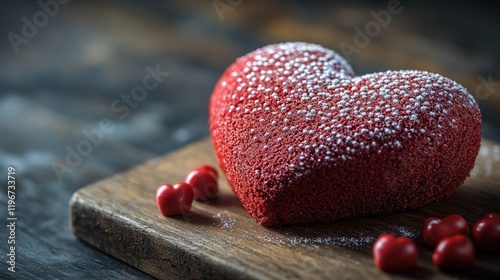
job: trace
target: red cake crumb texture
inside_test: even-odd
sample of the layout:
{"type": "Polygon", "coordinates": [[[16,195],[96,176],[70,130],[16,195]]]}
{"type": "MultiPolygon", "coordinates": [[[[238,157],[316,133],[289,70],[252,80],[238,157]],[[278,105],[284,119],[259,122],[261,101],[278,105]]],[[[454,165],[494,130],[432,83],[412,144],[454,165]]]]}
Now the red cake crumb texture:
{"type": "Polygon", "coordinates": [[[472,168],[480,146],[481,118],[479,109],[472,96],[459,84],[438,74],[411,70],[381,72],[357,77],[344,59],[334,52],[317,45],[305,43],[284,43],[264,47],[240,58],[227,69],[215,86],[210,104],[210,128],[217,158],[237,196],[245,208],[259,224],[266,226],[332,221],[338,219],[385,213],[422,206],[447,196],[463,183],[472,168]]]}

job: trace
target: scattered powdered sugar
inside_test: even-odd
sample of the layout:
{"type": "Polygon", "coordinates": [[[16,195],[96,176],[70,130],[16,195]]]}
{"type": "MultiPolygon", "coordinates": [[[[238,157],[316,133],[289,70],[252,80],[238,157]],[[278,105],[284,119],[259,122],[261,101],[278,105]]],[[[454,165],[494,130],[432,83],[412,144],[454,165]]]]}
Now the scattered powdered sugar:
{"type": "Polygon", "coordinates": [[[471,177],[475,177],[479,175],[482,175],[487,177],[491,177],[493,173],[494,167],[495,164],[500,161],[500,146],[498,145],[488,146],[490,145],[482,145],[479,152],[480,160],[477,160],[475,165],[471,173],[471,177]]]}
{"type": "Polygon", "coordinates": [[[395,233],[398,236],[402,236],[407,237],[412,239],[419,235],[419,229],[410,229],[403,227],[398,227],[395,233]]]}
{"type": "Polygon", "coordinates": [[[219,220],[219,222],[218,226],[223,229],[227,229],[232,230],[233,226],[235,225],[236,219],[233,218],[220,212],[213,216],[213,217],[219,220]]]}
{"type": "Polygon", "coordinates": [[[292,247],[300,245],[324,245],[339,246],[353,248],[359,248],[372,245],[371,244],[375,241],[376,237],[374,236],[344,237],[346,236],[327,236],[329,235],[313,237],[293,236],[262,235],[257,237],[265,241],[275,244],[288,246],[292,247]]]}
{"type": "Polygon", "coordinates": [[[413,239],[419,234],[419,228],[410,229],[402,226],[391,230],[383,231],[375,231],[370,233],[353,231],[352,236],[345,236],[337,235],[334,233],[327,233],[316,235],[306,236],[312,234],[308,232],[301,234],[294,233],[274,234],[256,234],[255,236],[260,239],[275,244],[288,246],[292,247],[302,245],[311,246],[322,245],[346,247],[352,249],[359,249],[365,247],[371,247],[376,239],[383,233],[389,233],[395,236],[402,237],[407,237],[413,239]]]}
{"type": "Polygon", "coordinates": [[[244,234],[239,231],[233,231],[236,226],[236,219],[223,212],[219,212],[212,217],[218,221],[212,225],[229,231],[225,238],[234,242],[241,242],[253,240],[259,240],[277,245],[292,247],[299,246],[305,246],[313,248],[321,245],[330,246],[338,246],[353,249],[357,249],[371,247],[376,239],[383,233],[389,233],[395,236],[403,236],[413,239],[419,235],[419,228],[408,228],[402,226],[387,230],[374,230],[371,232],[359,231],[353,230],[352,235],[348,236],[340,235],[333,232],[317,233],[316,230],[307,228],[302,231],[296,232],[296,228],[291,230],[281,229],[277,231],[266,229],[256,225],[254,229],[248,228],[244,234]]]}

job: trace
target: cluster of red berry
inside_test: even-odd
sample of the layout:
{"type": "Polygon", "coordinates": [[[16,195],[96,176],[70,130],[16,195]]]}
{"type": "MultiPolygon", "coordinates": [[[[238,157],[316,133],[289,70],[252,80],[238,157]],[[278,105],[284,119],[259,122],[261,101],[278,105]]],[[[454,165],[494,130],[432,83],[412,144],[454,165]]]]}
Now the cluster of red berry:
{"type": "Polygon", "coordinates": [[[174,185],[166,184],[162,185],[157,189],[156,196],[157,204],[161,213],[165,216],[172,216],[183,215],[190,211],[193,201],[193,200],[204,201],[216,197],[218,190],[218,173],[214,167],[207,165],[202,165],[188,173],[185,182],[181,182],[174,185]]]}
{"type": "MultiPolygon", "coordinates": [[[[428,246],[435,249],[432,258],[433,263],[440,268],[451,270],[463,270],[472,267],[475,261],[475,249],[474,244],[469,237],[469,228],[466,220],[458,214],[452,214],[443,219],[435,218],[428,218],[423,222],[422,233],[424,241],[428,246]]],[[[406,237],[395,237],[389,234],[382,234],[375,242],[372,250],[376,266],[382,270],[391,271],[401,271],[414,267],[418,259],[418,252],[416,244],[410,239],[406,237]]],[[[489,213],[474,224],[472,232],[476,245],[481,249],[488,252],[500,251],[500,214],[493,213],[489,213]]]]}

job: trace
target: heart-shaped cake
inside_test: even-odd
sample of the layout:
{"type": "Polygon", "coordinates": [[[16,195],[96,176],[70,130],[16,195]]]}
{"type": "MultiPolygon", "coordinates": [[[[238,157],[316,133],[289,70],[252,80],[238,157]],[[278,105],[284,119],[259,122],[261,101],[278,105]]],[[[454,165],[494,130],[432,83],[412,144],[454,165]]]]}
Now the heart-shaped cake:
{"type": "Polygon", "coordinates": [[[415,70],[389,71],[356,77],[348,63],[339,55],[318,45],[305,43],[284,43],[263,47],[238,59],[225,72],[215,86],[210,104],[210,129],[217,159],[229,182],[244,207],[260,225],[271,226],[332,221],[337,219],[387,213],[421,206],[448,196],[463,183],[472,168],[480,146],[481,118],[479,109],[472,96],[459,84],[438,74],[415,70]]]}

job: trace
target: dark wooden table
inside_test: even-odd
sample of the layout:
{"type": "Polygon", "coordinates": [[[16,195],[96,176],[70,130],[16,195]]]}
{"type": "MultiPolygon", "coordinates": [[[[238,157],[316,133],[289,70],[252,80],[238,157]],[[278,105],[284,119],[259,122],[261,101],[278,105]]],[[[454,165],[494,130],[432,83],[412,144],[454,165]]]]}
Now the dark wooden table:
{"type": "MultiPolygon", "coordinates": [[[[234,7],[228,6],[223,14],[218,13],[213,3],[229,3],[225,1],[194,1],[73,1],[52,9],[54,17],[38,18],[38,27],[19,43],[17,54],[7,34],[23,35],[23,16],[32,23],[34,15],[43,9],[36,2],[3,1],[0,11],[0,91],[0,165],[4,180],[0,207],[7,201],[6,179],[8,166],[16,167],[16,257],[16,274],[7,271],[6,258],[8,247],[4,225],[0,237],[0,278],[92,279],[149,278],[145,274],[81,242],[69,230],[68,203],[72,194],[81,187],[207,136],[207,104],[212,88],[218,77],[235,58],[265,44],[286,41],[304,41],[315,42],[341,52],[342,43],[355,45],[357,27],[363,28],[374,19],[371,12],[386,9],[388,1],[373,1],[341,3],[334,1],[243,1],[234,7]],[[128,106],[122,94],[130,94],[148,73],[147,66],[170,73],[140,101],[128,106]],[[67,158],[72,150],[85,149],[86,133],[99,128],[103,119],[109,119],[113,129],[102,134],[80,159],[72,158],[73,165],[56,175],[53,167],[55,162],[67,164],[67,158]]],[[[401,0],[401,12],[391,15],[391,20],[365,45],[350,56],[353,67],[358,74],[389,69],[420,69],[440,73],[460,82],[476,97],[481,107],[484,119],[483,138],[500,141],[500,41],[498,8],[486,1],[454,2],[452,6],[442,3],[401,0]]],[[[0,220],[7,224],[7,206],[0,213],[0,220]]]]}

